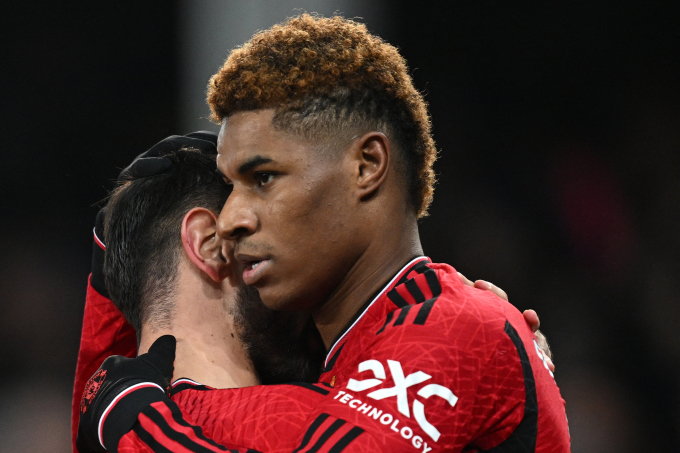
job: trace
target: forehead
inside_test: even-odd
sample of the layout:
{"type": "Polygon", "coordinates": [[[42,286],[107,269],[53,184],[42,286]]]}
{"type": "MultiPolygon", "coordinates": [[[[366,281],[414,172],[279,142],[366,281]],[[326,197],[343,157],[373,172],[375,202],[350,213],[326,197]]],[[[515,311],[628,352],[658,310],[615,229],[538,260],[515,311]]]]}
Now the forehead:
{"type": "Polygon", "coordinates": [[[315,149],[313,145],[300,138],[275,128],[272,124],[274,110],[268,109],[237,113],[223,120],[218,139],[218,147],[217,165],[223,173],[230,173],[233,177],[241,165],[255,156],[259,156],[275,161],[285,161],[290,162],[291,160],[308,161],[311,152],[315,149]]]}

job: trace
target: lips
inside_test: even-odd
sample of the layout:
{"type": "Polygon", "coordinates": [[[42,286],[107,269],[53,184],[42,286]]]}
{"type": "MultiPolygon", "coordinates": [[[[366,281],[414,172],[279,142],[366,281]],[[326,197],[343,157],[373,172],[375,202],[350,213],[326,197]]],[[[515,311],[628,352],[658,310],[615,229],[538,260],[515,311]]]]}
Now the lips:
{"type": "Polygon", "coordinates": [[[243,271],[243,280],[246,285],[253,285],[258,281],[266,271],[270,263],[270,259],[266,258],[253,257],[244,255],[237,256],[237,260],[242,263],[245,267],[243,271]]]}

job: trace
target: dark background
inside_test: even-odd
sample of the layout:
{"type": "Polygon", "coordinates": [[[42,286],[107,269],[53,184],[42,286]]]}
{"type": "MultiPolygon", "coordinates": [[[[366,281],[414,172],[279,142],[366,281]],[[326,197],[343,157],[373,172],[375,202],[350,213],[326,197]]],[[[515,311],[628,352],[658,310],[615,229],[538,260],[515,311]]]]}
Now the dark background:
{"type": "MultiPolygon", "coordinates": [[[[436,165],[439,181],[430,217],[422,221],[421,232],[426,252],[435,260],[449,262],[471,279],[485,278],[505,289],[519,309],[536,308],[555,355],[556,379],[567,402],[574,452],[680,451],[680,137],[680,7],[678,2],[615,2],[575,0],[562,5],[496,2],[445,3],[390,1],[380,34],[399,47],[411,66],[417,87],[427,95],[441,158],[436,165]]],[[[15,2],[3,7],[2,25],[1,180],[0,289],[0,451],[69,451],[70,398],[91,249],[91,230],[98,202],[105,197],[114,177],[134,156],[168,134],[191,132],[179,129],[178,3],[161,1],[126,3],[15,2]]]]}

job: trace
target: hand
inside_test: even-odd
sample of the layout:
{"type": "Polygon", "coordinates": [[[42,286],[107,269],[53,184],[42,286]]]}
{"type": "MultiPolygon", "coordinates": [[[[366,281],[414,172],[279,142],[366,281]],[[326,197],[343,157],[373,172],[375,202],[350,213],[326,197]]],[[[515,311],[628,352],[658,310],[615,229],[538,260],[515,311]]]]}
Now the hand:
{"type": "Polygon", "coordinates": [[[129,166],[122,170],[118,178],[119,182],[132,179],[157,175],[167,171],[172,165],[172,161],[165,156],[183,148],[194,148],[208,154],[217,154],[216,148],[217,142],[217,134],[207,131],[199,131],[182,136],[176,135],[165,138],[143,153],[138,156],[129,166]]]}
{"type": "Polygon", "coordinates": [[[157,339],[152,345],[147,353],[132,359],[120,356],[112,356],[106,359],[102,365],[87,383],[80,404],[80,416],[76,445],[79,453],[115,450],[120,437],[132,428],[140,412],[154,402],[163,400],[170,389],[174,368],[176,341],[174,336],[166,335],[157,339]]]}
{"type": "MultiPolygon", "coordinates": [[[[540,321],[536,312],[532,309],[528,309],[523,312],[525,320],[535,335],[539,347],[543,354],[551,372],[555,373],[555,366],[552,360],[552,354],[545,335],[539,331],[540,321]]],[[[468,279],[462,274],[459,271],[458,274],[462,282],[468,286],[477,288],[483,290],[487,290],[491,291],[496,295],[504,300],[509,301],[507,294],[500,288],[487,281],[479,280],[473,282],[468,279]]]]}

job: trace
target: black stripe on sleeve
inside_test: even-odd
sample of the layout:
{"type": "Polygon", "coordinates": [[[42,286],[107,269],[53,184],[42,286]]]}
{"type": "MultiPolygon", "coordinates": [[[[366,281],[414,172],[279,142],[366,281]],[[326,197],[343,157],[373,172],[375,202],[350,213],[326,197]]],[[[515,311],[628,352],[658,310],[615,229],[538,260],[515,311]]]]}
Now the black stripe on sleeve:
{"type": "Polygon", "coordinates": [[[301,442],[301,443],[297,449],[292,452],[294,453],[298,453],[301,449],[305,448],[316,431],[330,415],[323,413],[317,417],[315,421],[311,424],[301,442]]]}
{"type": "Polygon", "coordinates": [[[293,382],[291,383],[286,383],[287,385],[291,385],[308,389],[309,390],[313,391],[325,396],[329,394],[331,392],[330,391],[319,387],[313,384],[306,383],[302,382],[293,382]]]}
{"type": "Polygon", "coordinates": [[[248,453],[262,453],[258,451],[253,449],[249,449],[245,452],[248,453]]]}
{"type": "Polygon", "coordinates": [[[363,429],[355,426],[336,443],[329,451],[329,453],[339,453],[343,451],[348,445],[364,431],[363,429]]]}
{"type": "Polygon", "coordinates": [[[394,303],[397,307],[402,308],[408,305],[409,305],[405,299],[399,294],[395,287],[387,293],[388,298],[394,303]]]}
{"type": "MultiPolygon", "coordinates": [[[[144,412],[150,408],[152,403],[169,400],[165,394],[159,389],[155,387],[143,387],[132,391],[123,397],[113,406],[104,422],[102,438],[104,446],[118,445],[120,439],[132,429],[138,421],[139,414],[144,412]]],[[[138,380],[131,380],[123,383],[110,392],[111,398],[120,393],[119,389],[123,390],[127,387],[139,383],[138,380]]]]}
{"type": "Polygon", "coordinates": [[[331,370],[334,366],[341,352],[344,347],[345,343],[343,343],[337,350],[333,356],[328,362],[325,368],[324,367],[324,372],[327,372],[331,370]]]}
{"type": "MultiPolygon", "coordinates": [[[[149,410],[145,410],[144,413],[153,423],[157,425],[160,430],[170,439],[178,443],[190,451],[198,453],[214,453],[213,451],[195,442],[185,434],[173,429],[159,412],[154,408],[150,408],[149,410]]],[[[216,447],[222,450],[227,450],[225,447],[220,446],[216,447]]]]}
{"type": "MultiPolygon", "coordinates": [[[[161,444],[147,431],[139,424],[135,424],[134,431],[140,439],[150,447],[154,452],[161,453],[173,453],[161,444]]],[[[116,449],[110,451],[117,451],[117,447],[116,449]]]]}
{"type": "Polygon", "coordinates": [[[424,325],[437,298],[435,297],[425,302],[419,306],[419,310],[414,321],[414,324],[419,325],[424,325]]]}
{"type": "Polygon", "coordinates": [[[403,324],[410,310],[415,305],[409,305],[403,308],[402,308],[398,316],[393,325],[395,327],[403,324]]]}
{"type": "Polygon", "coordinates": [[[506,319],[505,328],[505,332],[510,338],[517,349],[521,363],[524,379],[526,399],[523,418],[517,427],[507,439],[497,446],[489,450],[490,453],[534,452],[536,447],[538,416],[538,408],[535,382],[529,358],[523,343],[517,332],[511,324],[506,319]]]}
{"type": "Polygon", "coordinates": [[[414,299],[416,303],[421,303],[426,300],[424,295],[421,290],[418,286],[414,279],[409,279],[411,280],[406,281],[405,285],[407,289],[414,299]]]}
{"type": "Polygon", "coordinates": [[[345,421],[341,419],[336,419],[326,430],[319,438],[315,444],[306,453],[316,453],[340,427],[345,424],[345,421]]]}
{"type": "Polygon", "coordinates": [[[394,287],[399,286],[404,283],[409,279],[412,272],[423,273],[427,269],[429,269],[426,264],[431,262],[428,260],[424,260],[418,262],[405,272],[404,272],[402,276],[394,285],[394,287]]]}
{"type": "Polygon", "coordinates": [[[394,313],[394,311],[392,311],[387,314],[385,323],[384,324],[382,327],[376,334],[377,335],[384,331],[384,330],[391,321],[393,317],[394,313]]]}
{"type": "Polygon", "coordinates": [[[436,273],[433,269],[428,269],[423,273],[425,276],[428,284],[432,293],[433,298],[437,297],[441,294],[442,290],[440,282],[438,277],[436,273]]]}
{"type": "Polygon", "coordinates": [[[174,403],[170,405],[166,404],[170,409],[172,416],[173,420],[180,425],[192,429],[196,437],[210,444],[218,449],[223,450],[227,448],[210,439],[203,435],[201,427],[195,426],[188,423],[183,417],[178,405],[174,403]]]}
{"type": "Polygon", "coordinates": [[[428,270],[430,268],[426,265],[431,262],[429,260],[427,261],[421,261],[414,266],[412,269],[420,274],[422,274],[428,270]]]}

